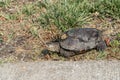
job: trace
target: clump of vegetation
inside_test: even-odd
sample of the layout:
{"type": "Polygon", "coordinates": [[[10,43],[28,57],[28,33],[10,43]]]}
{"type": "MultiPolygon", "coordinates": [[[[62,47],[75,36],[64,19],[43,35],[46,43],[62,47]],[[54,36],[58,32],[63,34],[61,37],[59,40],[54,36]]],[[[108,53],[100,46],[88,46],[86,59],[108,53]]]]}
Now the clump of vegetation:
{"type": "Polygon", "coordinates": [[[120,18],[120,0],[95,0],[94,3],[93,7],[91,8],[91,12],[95,12],[95,11],[100,13],[102,17],[108,17],[117,18],[115,19],[120,18]]]}
{"type": "Polygon", "coordinates": [[[116,36],[117,38],[115,40],[111,41],[110,45],[112,46],[110,47],[120,47],[120,33],[116,34],[116,36]]]}
{"type": "Polygon", "coordinates": [[[118,40],[114,40],[109,44],[113,47],[118,47],[120,44],[120,42],[118,40]]]}
{"type": "Polygon", "coordinates": [[[4,7],[5,5],[5,3],[1,1],[0,2],[0,7],[4,7]]]}
{"type": "Polygon", "coordinates": [[[35,11],[35,5],[33,4],[27,4],[23,6],[22,13],[27,15],[28,16],[29,16],[35,13],[36,9],[35,11]]]}
{"type": "Polygon", "coordinates": [[[101,59],[105,59],[106,58],[108,53],[104,51],[105,52],[99,52],[99,53],[96,58],[97,60],[101,59]]]}
{"type": "Polygon", "coordinates": [[[2,35],[4,34],[0,33],[0,43],[4,42],[3,41],[2,35]]]}
{"type": "Polygon", "coordinates": [[[4,0],[0,1],[0,7],[8,7],[10,4],[11,0],[4,0]]]}
{"type": "Polygon", "coordinates": [[[105,17],[120,18],[120,0],[96,0],[98,1],[94,0],[95,1],[87,0],[63,0],[55,1],[54,3],[46,0],[44,1],[42,3],[42,1],[38,3],[39,7],[41,8],[45,8],[46,10],[45,12],[41,12],[40,16],[38,20],[39,20],[41,26],[46,27],[50,27],[51,25],[55,25],[59,29],[63,31],[64,31],[69,28],[78,27],[78,26],[80,27],[84,24],[88,22],[90,19],[91,14],[92,14],[96,12],[100,15],[98,16],[105,17]]]}
{"type": "Polygon", "coordinates": [[[4,42],[3,41],[2,37],[0,37],[0,43],[4,42]]]}
{"type": "Polygon", "coordinates": [[[71,0],[67,1],[69,0],[64,0],[60,1],[60,0],[54,3],[49,2],[47,1],[39,3],[41,5],[46,9],[46,12],[41,13],[43,12],[41,12],[39,19],[40,25],[44,27],[50,27],[51,25],[55,25],[59,29],[63,31],[64,31],[69,28],[71,28],[77,26],[81,26],[85,23],[87,22],[88,17],[88,13],[86,9],[84,9],[86,8],[84,7],[89,8],[90,3],[89,5],[88,3],[87,5],[86,0],[83,1],[79,0],[74,0],[76,1],[71,0]]]}

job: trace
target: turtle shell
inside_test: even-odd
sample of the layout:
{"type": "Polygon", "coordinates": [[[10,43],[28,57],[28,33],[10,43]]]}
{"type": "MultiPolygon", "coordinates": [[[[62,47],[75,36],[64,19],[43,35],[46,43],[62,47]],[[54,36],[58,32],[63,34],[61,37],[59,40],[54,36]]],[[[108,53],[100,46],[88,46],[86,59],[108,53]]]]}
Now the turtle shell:
{"type": "Polygon", "coordinates": [[[63,48],[67,50],[76,51],[81,51],[95,48],[96,46],[96,42],[94,41],[82,42],[84,41],[79,41],[79,39],[72,38],[68,38],[60,42],[61,49],[62,48],[63,48]]]}
{"type": "Polygon", "coordinates": [[[61,48],[68,50],[75,51],[81,51],[91,49],[96,48],[96,47],[101,40],[102,40],[101,33],[100,31],[94,28],[74,28],[76,29],[72,29],[64,33],[61,38],[60,44],[61,48]]]}
{"type": "Polygon", "coordinates": [[[101,31],[97,29],[93,28],[74,28],[76,29],[72,29],[65,32],[61,37],[61,39],[65,39],[69,37],[74,38],[76,38],[80,40],[85,42],[86,41],[94,40],[94,41],[99,39],[97,38],[101,38],[101,31]]]}

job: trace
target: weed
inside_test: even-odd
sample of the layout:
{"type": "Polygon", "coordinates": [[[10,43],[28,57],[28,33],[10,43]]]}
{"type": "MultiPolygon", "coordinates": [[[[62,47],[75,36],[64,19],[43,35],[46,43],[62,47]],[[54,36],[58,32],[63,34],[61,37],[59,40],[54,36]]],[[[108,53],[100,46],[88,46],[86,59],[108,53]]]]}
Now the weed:
{"type": "Polygon", "coordinates": [[[41,26],[46,27],[46,26],[49,27],[52,25],[55,25],[59,29],[63,31],[64,31],[69,28],[78,27],[79,25],[79,27],[86,23],[88,18],[87,16],[88,14],[87,10],[84,10],[83,7],[88,7],[87,3],[86,5],[84,1],[85,1],[87,0],[81,1],[83,2],[76,0],[77,1],[68,0],[70,1],[63,0],[61,1],[57,1],[56,3],[52,4],[53,3],[49,3],[46,1],[41,4],[45,4],[44,5],[47,11],[42,13],[41,11],[41,14],[38,20],[39,20],[39,21],[41,25],[41,26]],[[80,5],[83,4],[82,6],[80,5]]]}
{"type": "Polygon", "coordinates": [[[118,40],[114,40],[109,44],[113,47],[119,47],[120,43],[118,40]]]}
{"type": "Polygon", "coordinates": [[[3,40],[0,36],[0,43],[4,42],[3,41],[3,40]]]}
{"type": "Polygon", "coordinates": [[[0,33],[0,43],[4,42],[3,41],[3,38],[2,37],[3,33],[1,31],[0,33]]]}
{"type": "Polygon", "coordinates": [[[11,20],[17,20],[18,19],[18,15],[16,14],[7,14],[6,17],[6,19],[11,20]]]}
{"type": "Polygon", "coordinates": [[[0,2],[0,7],[3,7],[8,8],[6,7],[10,6],[10,4],[11,0],[3,0],[1,1],[0,2]]]}
{"type": "Polygon", "coordinates": [[[95,1],[85,0],[60,0],[54,3],[54,4],[47,0],[43,1],[42,3],[42,0],[39,4],[40,9],[41,8],[45,8],[46,10],[46,12],[41,12],[40,16],[38,20],[39,21],[41,26],[46,27],[50,27],[51,25],[55,25],[57,27],[61,30],[64,31],[69,28],[77,27],[81,27],[81,26],[89,21],[91,14],[96,12],[100,14],[99,16],[103,17],[103,18],[105,17],[120,18],[120,0],[99,0],[95,1]]]}
{"type": "Polygon", "coordinates": [[[5,5],[5,3],[1,1],[0,2],[0,7],[4,7],[5,5]]]}
{"type": "Polygon", "coordinates": [[[118,33],[117,36],[117,38],[120,38],[120,33],[118,33]]]}
{"type": "Polygon", "coordinates": [[[99,53],[96,59],[105,59],[107,57],[107,53],[105,51],[103,52],[99,52],[99,53]]]}
{"type": "Polygon", "coordinates": [[[98,1],[94,1],[94,5],[91,9],[91,12],[98,12],[102,15],[100,16],[107,17],[120,18],[120,0],[96,0],[98,1]]]}
{"type": "Polygon", "coordinates": [[[31,33],[33,37],[38,37],[39,36],[38,33],[38,29],[35,27],[31,27],[30,29],[30,33],[31,33]]]}
{"type": "Polygon", "coordinates": [[[0,37],[0,43],[4,42],[3,41],[2,37],[0,37]]]}
{"type": "Polygon", "coordinates": [[[28,16],[29,16],[35,13],[35,8],[34,4],[31,4],[27,5],[27,4],[23,6],[22,13],[28,16]]]}
{"type": "Polygon", "coordinates": [[[18,12],[14,13],[15,14],[1,12],[0,15],[1,16],[5,18],[7,20],[15,20],[19,19],[20,14],[18,12]]]}

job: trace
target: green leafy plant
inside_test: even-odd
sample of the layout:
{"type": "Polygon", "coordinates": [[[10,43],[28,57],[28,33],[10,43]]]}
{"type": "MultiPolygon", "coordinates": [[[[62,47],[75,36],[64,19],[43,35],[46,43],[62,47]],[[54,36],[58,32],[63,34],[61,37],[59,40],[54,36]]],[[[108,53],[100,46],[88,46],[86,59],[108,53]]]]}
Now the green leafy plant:
{"type": "Polygon", "coordinates": [[[120,44],[120,42],[118,40],[114,40],[109,44],[113,47],[118,47],[120,44]]]}

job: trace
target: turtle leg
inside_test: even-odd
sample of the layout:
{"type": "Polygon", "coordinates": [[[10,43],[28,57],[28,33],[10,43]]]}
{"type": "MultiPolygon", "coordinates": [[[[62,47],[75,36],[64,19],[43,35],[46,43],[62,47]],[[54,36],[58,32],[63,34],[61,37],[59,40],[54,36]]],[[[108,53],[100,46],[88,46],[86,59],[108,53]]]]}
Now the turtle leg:
{"type": "Polygon", "coordinates": [[[105,42],[103,41],[99,41],[101,42],[98,42],[96,49],[97,47],[97,51],[104,51],[106,48],[107,47],[105,42]]]}
{"type": "Polygon", "coordinates": [[[64,57],[68,58],[75,55],[75,53],[71,51],[63,49],[60,49],[60,51],[59,55],[64,57]]]}

